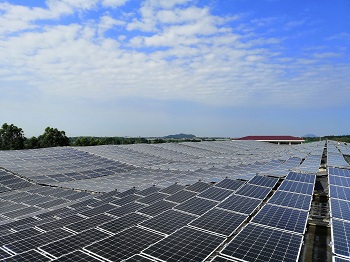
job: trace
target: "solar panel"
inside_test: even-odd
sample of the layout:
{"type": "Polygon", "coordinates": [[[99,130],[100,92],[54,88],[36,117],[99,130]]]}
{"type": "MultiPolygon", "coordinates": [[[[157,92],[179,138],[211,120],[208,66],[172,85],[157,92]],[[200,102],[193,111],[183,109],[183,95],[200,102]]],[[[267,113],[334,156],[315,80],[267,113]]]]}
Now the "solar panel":
{"type": "Polygon", "coordinates": [[[245,182],[240,180],[234,180],[227,178],[216,184],[215,183],[215,187],[218,187],[227,189],[235,191],[243,185],[245,184],[245,182]]]}
{"type": "Polygon", "coordinates": [[[169,210],[151,219],[147,220],[140,224],[140,225],[154,230],[165,234],[170,234],[174,232],[184,226],[187,225],[196,218],[195,216],[175,211],[176,210],[169,210]]]}
{"type": "Polygon", "coordinates": [[[130,213],[122,217],[103,224],[98,227],[100,228],[113,233],[116,233],[126,228],[137,225],[138,224],[145,220],[149,219],[149,217],[139,214],[134,213],[130,213]]]}
{"type": "Polygon", "coordinates": [[[345,220],[350,221],[350,202],[348,201],[337,199],[331,198],[330,201],[331,212],[331,216],[334,218],[341,219],[345,220]]]}
{"type": "Polygon", "coordinates": [[[140,255],[135,255],[125,260],[125,262],[150,262],[155,261],[155,260],[144,257],[140,255]]]}
{"type": "Polygon", "coordinates": [[[202,192],[212,186],[212,184],[207,183],[199,181],[200,182],[197,182],[193,184],[188,187],[186,187],[186,191],[187,190],[199,193],[202,192]]]}
{"type": "Polygon", "coordinates": [[[210,262],[233,262],[231,261],[235,262],[235,261],[230,259],[219,256],[217,256],[210,262]]]}
{"type": "Polygon", "coordinates": [[[241,226],[243,222],[247,219],[248,215],[243,215],[220,209],[214,208],[195,220],[190,223],[189,225],[226,236],[230,236],[237,228],[241,226]]]}
{"type": "Polygon", "coordinates": [[[116,209],[117,207],[113,205],[109,204],[106,204],[99,206],[86,211],[80,212],[78,213],[85,216],[90,217],[100,214],[105,213],[103,212],[109,211],[113,209],[116,209]]]}
{"type": "Polygon", "coordinates": [[[41,229],[45,231],[48,231],[57,228],[61,227],[67,224],[73,223],[75,222],[84,219],[80,216],[76,215],[71,215],[55,221],[50,221],[50,222],[39,225],[37,226],[41,229]]]}
{"type": "Polygon", "coordinates": [[[300,182],[302,182],[314,184],[315,183],[316,175],[312,174],[308,174],[292,172],[288,172],[290,173],[286,176],[286,180],[290,180],[300,182]]]}
{"type": "Polygon", "coordinates": [[[67,254],[83,247],[91,243],[99,240],[109,236],[109,235],[96,229],[90,229],[88,230],[83,232],[75,235],[70,236],[48,244],[41,246],[40,245],[40,249],[56,257],[58,257],[67,254]]]}
{"type": "Polygon", "coordinates": [[[54,260],[52,261],[59,262],[101,262],[102,260],[95,258],[79,250],[78,250],[71,253],[54,260]]]}
{"type": "Polygon", "coordinates": [[[174,194],[179,191],[180,191],[185,188],[185,186],[177,184],[173,184],[173,185],[167,187],[159,191],[160,192],[172,195],[173,194],[174,194]]]}
{"type": "Polygon", "coordinates": [[[7,258],[11,256],[12,255],[2,249],[0,247],[0,259],[7,258]]]}
{"type": "Polygon", "coordinates": [[[194,192],[183,190],[182,190],[166,198],[166,200],[171,201],[176,203],[180,203],[184,202],[189,199],[195,196],[197,194],[194,192]]]}
{"type": "Polygon", "coordinates": [[[313,193],[314,185],[309,183],[298,182],[294,181],[286,180],[282,182],[282,183],[278,189],[279,190],[281,190],[291,192],[300,193],[310,195],[314,194],[313,193]]]}
{"type": "Polygon", "coordinates": [[[333,257],[332,262],[349,262],[350,260],[344,258],[338,257],[334,256],[336,257],[333,257]]]}
{"type": "Polygon", "coordinates": [[[176,204],[174,203],[162,200],[162,201],[157,202],[147,207],[141,208],[143,209],[138,210],[138,212],[151,216],[154,216],[159,214],[176,206],[176,204]]]}
{"type": "Polygon", "coordinates": [[[65,225],[65,228],[67,228],[76,232],[81,232],[91,228],[96,227],[96,226],[111,220],[116,218],[103,214],[101,214],[85,219],[83,219],[71,224],[65,225]]]}
{"type": "Polygon", "coordinates": [[[337,254],[338,255],[348,257],[350,256],[350,222],[348,221],[342,221],[334,219],[332,219],[331,227],[332,231],[333,243],[333,253],[337,254]]]}
{"type": "Polygon", "coordinates": [[[337,198],[339,199],[346,200],[350,201],[350,188],[336,186],[334,185],[330,185],[329,188],[329,194],[331,198],[337,198]]]}
{"type": "Polygon", "coordinates": [[[212,188],[209,188],[198,195],[199,197],[206,198],[212,200],[221,202],[233,193],[232,191],[221,188],[214,187],[210,187],[212,188]]]}
{"type": "Polygon", "coordinates": [[[222,254],[233,258],[237,258],[246,261],[286,261],[298,261],[298,259],[302,243],[303,236],[291,233],[289,233],[253,224],[248,224],[221,252],[222,254]]]}
{"type": "Polygon", "coordinates": [[[143,198],[136,201],[138,202],[146,204],[151,204],[161,200],[168,196],[168,195],[163,193],[157,192],[155,193],[154,193],[143,198]]]}
{"type": "Polygon", "coordinates": [[[141,191],[137,192],[137,194],[143,196],[147,196],[156,192],[160,190],[160,188],[153,186],[148,188],[147,188],[141,191]]]}
{"type": "Polygon", "coordinates": [[[175,209],[187,212],[193,214],[197,215],[201,215],[203,214],[212,208],[218,203],[210,200],[194,197],[173,208],[175,209]]]}
{"type": "Polygon", "coordinates": [[[261,200],[251,198],[237,195],[232,195],[227,199],[217,206],[221,208],[249,215],[250,214],[261,204],[261,200]]]}
{"type": "Polygon", "coordinates": [[[55,241],[56,240],[64,238],[69,236],[73,234],[70,233],[62,229],[56,229],[30,238],[28,238],[15,242],[5,245],[8,249],[16,253],[22,253],[28,251],[37,247],[38,246],[55,241]]]}
{"type": "Polygon", "coordinates": [[[102,257],[109,260],[116,261],[120,261],[127,258],[139,253],[144,249],[150,245],[164,238],[164,236],[154,233],[142,228],[136,227],[131,227],[117,234],[107,238],[94,243],[84,248],[87,251],[102,257]]]}
{"type": "Polygon", "coordinates": [[[350,177],[350,170],[348,169],[335,168],[329,167],[328,169],[328,173],[331,174],[333,174],[337,176],[348,177],[350,177]]]}
{"type": "Polygon", "coordinates": [[[122,198],[113,200],[109,202],[115,205],[122,206],[134,201],[143,198],[137,195],[131,194],[129,195],[128,195],[122,198]]]}
{"type": "MultiPolygon", "coordinates": [[[[30,251],[10,257],[1,261],[5,262],[33,262],[31,261],[40,262],[46,262],[52,260],[35,250],[30,250],[30,251]]],[[[1,255],[0,257],[1,259],[1,255]]]]}
{"type": "Polygon", "coordinates": [[[251,179],[248,183],[251,184],[262,186],[273,188],[275,186],[279,179],[277,178],[267,177],[259,175],[257,175],[251,179]]]}
{"type": "Polygon", "coordinates": [[[270,198],[268,203],[283,206],[299,209],[305,210],[309,210],[311,205],[312,197],[311,195],[307,195],[277,190],[271,198],[270,198]]]}
{"type": "Polygon", "coordinates": [[[140,209],[145,207],[145,205],[143,204],[138,203],[134,202],[131,202],[121,207],[110,210],[105,213],[115,216],[120,217],[129,213],[135,212],[136,211],[140,209]]]}
{"type": "Polygon", "coordinates": [[[28,228],[17,232],[5,235],[1,235],[0,238],[0,245],[4,245],[10,243],[36,235],[43,233],[33,228],[28,228]]]}
{"type": "Polygon", "coordinates": [[[237,190],[235,194],[260,199],[262,200],[266,198],[269,193],[270,193],[272,189],[270,188],[258,186],[256,185],[247,184],[243,186],[238,190],[237,190]]]}
{"type": "Polygon", "coordinates": [[[333,185],[341,186],[346,187],[350,187],[350,177],[341,177],[339,176],[329,175],[329,183],[333,185]]]}
{"type": "Polygon", "coordinates": [[[170,262],[176,261],[180,261],[184,262],[189,261],[204,261],[226,238],[214,235],[188,227],[184,227],[174,233],[168,237],[149,247],[143,251],[143,253],[162,260],[170,262]]]}
{"type": "Polygon", "coordinates": [[[267,204],[259,211],[253,219],[252,222],[268,226],[286,230],[302,234],[305,232],[308,215],[308,212],[299,210],[282,207],[273,205],[267,204]]]}

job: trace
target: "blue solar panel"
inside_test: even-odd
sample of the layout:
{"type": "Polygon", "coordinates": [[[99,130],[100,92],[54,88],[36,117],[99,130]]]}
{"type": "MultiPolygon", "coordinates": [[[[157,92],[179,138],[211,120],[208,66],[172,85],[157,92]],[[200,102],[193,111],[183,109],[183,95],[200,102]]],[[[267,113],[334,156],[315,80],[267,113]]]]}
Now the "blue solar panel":
{"type": "Polygon", "coordinates": [[[262,186],[273,188],[275,186],[279,179],[277,178],[267,177],[258,175],[254,177],[247,183],[252,184],[262,186]]]}
{"type": "Polygon", "coordinates": [[[331,175],[329,175],[329,183],[333,185],[341,186],[346,187],[350,187],[350,176],[349,178],[347,177],[343,177],[331,175]]]}
{"type": "Polygon", "coordinates": [[[286,180],[280,185],[281,186],[277,189],[280,190],[291,192],[300,193],[310,195],[314,194],[313,193],[314,185],[309,183],[298,182],[287,180],[286,180]]]}
{"type": "Polygon", "coordinates": [[[268,226],[286,230],[302,234],[305,232],[308,215],[308,212],[289,208],[272,205],[267,204],[261,209],[253,219],[252,222],[268,226]]]}
{"type": "Polygon", "coordinates": [[[141,253],[143,253],[159,259],[163,261],[174,262],[182,261],[180,262],[204,261],[226,238],[214,235],[188,227],[184,227],[174,233],[168,237],[149,247],[141,253]]]}
{"type": "Polygon", "coordinates": [[[215,185],[215,187],[218,187],[227,189],[235,191],[236,190],[241,187],[241,186],[245,184],[245,182],[240,180],[234,180],[227,178],[223,180],[222,181],[215,185]]]}
{"type": "Polygon", "coordinates": [[[329,187],[329,193],[331,198],[336,198],[346,200],[350,200],[350,188],[342,187],[331,185],[329,187]]]}
{"type": "Polygon", "coordinates": [[[289,233],[253,224],[248,224],[238,235],[234,237],[232,241],[222,250],[222,254],[233,258],[237,258],[246,261],[259,261],[263,262],[272,261],[298,261],[303,238],[302,235],[291,233],[289,233]]]}
{"type": "Polygon", "coordinates": [[[332,219],[331,227],[332,231],[333,245],[333,253],[337,254],[341,256],[350,257],[350,223],[348,220],[347,222],[334,219],[332,219]]]}
{"type": "Polygon", "coordinates": [[[209,231],[227,236],[229,236],[247,219],[248,215],[239,214],[224,210],[220,209],[214,208],[190,223],[190,225],[199,228],[209,231]]]}
{"type": "Polygon", "coordinates": [[[250,197],[260,199],[262,200],[266,198],[269,193],[270,193],[272,189],[270,188],[264,187],[248,184],[246,184],[237,191],[236,192],[237,195],[247,196],[250,197]]]}
{"type": "Polygon", "coordinates": [[[328,167],[328,173],[331,174],[338,176],[347,177],[349,177],[350,179],[350,171],[349,169],[345,169],[337,168],[330,167],[329,169],[328,167]]]}
{"type": "Polygon", "coordinates": [[[291,172],[286,176],[286,180],[290,180],[300,182],[310,183],[313,184],[315,183],[316,175],[312,174],[307,174],[301,173],[291,172]]]}
{"type": "Polygon", "coordinates": [[[331,216],[334,218],[350,221],[350,202],[348,201],[337,199],[331,198],[330,200],[331,212],[331,216]]]}
{"type": "Polygon", "coordinates": [[[233,193],[232,191],[226,189],[214,187],[211,187],[200,194],[197,196],[204,198],[205,198],[216,201],[221,201],[225,199],[233,193]]]}
{"type": "Polygon", "coordinates": [[[217,206],[221,208],[249,215],[250,214],[261,204],[261,200],[237,195],[232,195],[227,199],[217,206]]]}
{"type": "Polygon", "coordinates": [[[305,210],[309,210],[310,208],[311,203],[312,199],[312,196],[310,195],[301,194],[277,190],[274,194],[269,200],[269,203],[272,204],[283,206],[300,209],[305,210]]]}

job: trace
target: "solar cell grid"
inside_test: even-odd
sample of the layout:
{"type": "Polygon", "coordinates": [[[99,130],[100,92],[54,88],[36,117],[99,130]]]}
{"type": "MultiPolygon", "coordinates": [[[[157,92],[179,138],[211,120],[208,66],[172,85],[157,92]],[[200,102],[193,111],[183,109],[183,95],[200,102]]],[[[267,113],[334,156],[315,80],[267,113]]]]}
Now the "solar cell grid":
{"type": "Polygon", "coordinates": [[[142,203],[147,204],[151,204],[159,201],[165,198],[166,197],[168,197],[168,195],[163,193],[157,192],[155,193],[154,193],[144,197],[145,198],[139,199],[136,201],[142,203]]]}
{"type": "Polygon", "coordinates": [[[333,253],[334,253],[341,256],[349,257],[350,255],[350,222],[348,221],[341,221],[336,219],[332,219],[331,224],[333,243],[333,253]]]}
{"type": "Polygon", "coordinates": [[[221,252],[222,254],[233,258],[237,258],[246,261],[259,261],[263,262],[270,261],[297,261],[299,256],[301,246],[303,237],[300,235],[284,232],[252,224],[248,224],[221,252]]]}
{"type": "Polygon", "coordinates": [[[212,186],[212,184],[207,183],[199,181],[195,183],[187,187],[186,186],[186,190],[187,190],[199,193],[202,192],[212,186]]]}
{"type": "Polygon", "coordinates": [[[212,188],[209,188],[198,195],[200,197],[212,200],[221,202],[222,201],[232,194],[233,194],[233,192],[229,190],[221,188],[214,187],[210,187],[212,188]]]}
{"type": "Polygon", "coordinates": [[[98,259],[87,254],[79,250],[78,250],[71,253],[56,259],[55,259],[51,261],[60,262],[100,262],[103,260],[98,259]]]}
{"type": "Polygon", "coordinates": [[[204,261],[226,238],[214,235],[188,227],[184,227],[168,237],[147,248],[143,253],[162,260],[170,262],[177,261],[204,261]]]}
{"type": "Polygon", "coordinates": [[[267,177],[259,175],[254,176],[252,179],[247,182],[250,184],[252,184],[262,186],[273,188],[275,186],[279,179],[277,178],[267,177]]]}
{"type": "Polygon", "coordinates": [[[5,235],[1,235],[0,238],[0,245],[4,245],[10,243],[23,239],[43,233],[33,228],[28,228],[17,232],[5,235]]]}
{"type": "Polygon", "coordinates": [[[125,262],[146,262],[155,261],[155,260],[143,257],[144,256],[139,255],[135,255],[125,260],[125,262]]]}
{"type": "Polygon", "coordinates": [[[218,203],[210,200],[194,197],[181,204],[180,204],[173,208],[175,208],[175,209],[190,213],[197,215],[201,215],[203,214],[212,208],[218,203]]]}
{"type": "Polygon", "coordinates": [[[259,211],[253,219],[252,222],[264,225],[286,230],[302,234],[305,232],[308,215],[307,211],[298,210],[282,207],[267,204],[259,211]]]}
{"type": "Polygon", "coordinates": [[[41,229],[45,231],[48,231],[57,228],[61,227],[67,224],[73,223],[75,222],[83,219],[82,217],[75,214],[55,221],[51,221],[47,223],[42,224],[38,226],[41,229]]]}
{"type": "Polygon", "coordinates": [[[341,177],[339,176],[329,175],[329,183],[333,185],[341,186],[346,187],[350,187],[350,177],[341,177]]]}
{"type": "Polygon", "coordinates": [[[334,185],[330,185],[329,188],[329,193],[331,198],[337,198],[339,199],[346,200],[350,201],[350,188],[336,186],[334,185]]]}
{"type": "Polygon", "coordinates": [[[160,190],[160,188],[153,186],[148,188],[147,188],[141,191],[137,192],[137,194],[143,196],[147,196],[156,192],[160,190]]]}
{"type": "Polygon", "coordinates": [[[348,201],[337,199],[331,198],[330,201],[331,212],[331,216],[334,218],[350,221],[350,202],[348,201]]]}
{"type": "Polygon", "coordinates": [[[71,224],[65,225],[65,228],[67,228],[76,232],[81,232],[86,230],[97,226],[114,219],[113,217],[104,214],[100,214],[86,219],[82,219],[76,222],[71,224]]]}
{"type": "Polygon", "coordinates": [[[42,254],[35,250],[30,250],[30,251],[20,254],[18,254],[16,255],[3,260],[1,261],[10,262],[34,262],[32,261],[39,262],[45,262],[50,261],[50,259],[42,254]]]}
{"type": "Polygon", "coordinates": [[[105,204],[100,206],[81,212],[78,213],[82,215],[84,216],[89,217],[90,217],[106,212],[118,208],[114,205],[109,204],[105,204]]]}
{"type": "Polygon", "coordinates": [[[162,201],[157,202],[147,207],[141,208],[143,209],[138,210],[138,212],[151,216],[154,216],[159,214],[176,206],[176,204],[174,203],[162,200],[162,201]]]}
{"type": "Polygon", "coordinates": [[[161,190],[160,191],[160,192],[172,195],[173,194],[175,194],[177,192],[182,190],[182,188],[183,190],[185,186],[177,184],[173,184],[173,185],[167,187],[161,190]]]}
{"type": "Polygon", "coordinates": [[[113,261],[121,261],[134,255],[140,253],[144,249],[150,245],[164,238],[163,236],[139,227],[131,227],[115,235],[99,241],[92,244],[83,249],[87,251],[98,255],[106,259],[113,261]]]}
{"type": "Polygon", "coordinates": [[[217,207],[237,212],[250,215],[261,203],[261,200],[257,199],[255,199],[243,196],[236,195],[232,195],[227,199],[217,206],[217,207]]]}
{"type": "Polygon", "coordinates": [[[349,262],[350,260],[343,258],[334,256],[332,260],[334,262],[349,262]]]}
{"type": "Polygon", "coordinates": [[[245,184],[245,182],[240,180],[234,180],[227,178],[216,184],[215,183],[215,187],[218,187],[227,189],[235,191],[236,190],[241,187],[241,186],[245,184]]]}
{"type": "Polygon", "coordinates": [[[238,190],[237,190],[235,194],[250,197],[260,199],[262,200],[266,198],[269,193],[271,192],[272,188],[269,188],[255,185],[247,184],[243,186],[238,190]]]}
{"type": "Polygon", "coordinates": [[[96,229],[91,229],[81,233],[64,238],[50,243],[42,246],[40,246],[40,249],[56,257],[59,257],[63,255],[67,254],[83,247],[91,243],[99,240],[109,236],[109,235],[96,229]]]}
{"type": "Polygon", "coordinates": [[[292,172],[288,172],[290,173],[286,176],[286,180],[290,180],[300,182],[302,182],[314,184],[315,182],[316,176],[313,174],[307,174],[292,172]]]}
{"type": "Polygon", "coordinates": [[[329,167],[328,169],[328,173],[331,174],[333,174],[337,176],[348,177],[350,177],[350,171],[349,169],[345,169],[337,168],[329,167]]]}
{"type": "Polygon", "coordinates": [[[103,229],[112,233],[116,233],[126,228],[137,225],[138,224],[145,220],[149,219],[149,217],[139,214],[134,213],[130,213],[120,218],[110,221],[99,226],[99,228],[103,229]]]}
{"type": "Polygon", "coordinates": [[[166,200],[177,203],[181,203],[184,202],[189,199],[195,196],[197,194],[194,192],[183,190],[182,190],[166,198],[166,200]]]}
{"type": "Polygon", "coordinates": [[[140,203],[132,202],[121,207],[110,210],[105,213],[115,216],[120,217],[129,213],[131,213],[136,211],[145,207],[145,205],[140,203]]]}
{"type": "Polygon", "coordinates": [[[140,224],[140,225],[154,230],[165,234],[170,234],[174,232],[180,228],[188,224],[195,219],[196,219],[196,217],[192,215],[183,213],[173,210],[169,210],[151,219],[147,220],[140,224]]]}
{"type": "Polygon", "coordinates": [[[72,234],[62,229],[56,229],[51,231],[50,231],[33,237],[8,244],[6,247],[16,253],[20,253],[34,249],[39,246],[48,243],[52,242],[56,240],[64,238],[68,236],[73,235],[72,234]]]}
{"type": "Polygon", "coordinates": [[[278,189],[279,190],[281,190],[291,192],[300,193],[310,195],[314,194],[313,193],[314,185],[309,183],[298,182],[294,181],[286,180],[282,182],[282,183],[278,189]]]}
{"type": "Polygon", "coordinates": [[[305,210],[309,210],[310,208],[311,202],[312,200],[312,196],[308,195],[301,194],[277,190],[271,198],[270,198],[268,203],[276,205],[289,207],[299,209],[305,210]]]}
{"type": "Polygon", "coordinates": [[[239,214],[220,209],[214,208],[195,220],[190,223],[189,225],[226,236],[230,236],[246,219],[248,217],[247,215],[239,214]]]}

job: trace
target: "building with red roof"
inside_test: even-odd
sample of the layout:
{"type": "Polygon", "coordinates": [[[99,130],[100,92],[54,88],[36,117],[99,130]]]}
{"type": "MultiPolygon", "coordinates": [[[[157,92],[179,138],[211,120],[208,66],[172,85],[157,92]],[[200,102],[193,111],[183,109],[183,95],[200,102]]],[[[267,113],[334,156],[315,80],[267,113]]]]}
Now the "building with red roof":
{"type": "Polygon", "coordinates": [[[247,136],[240,138],[234,140],[248,140],[264,142],[268,142],[278,144],[290,144],[288,145],[297,144],[301,144],[306,141],[302,138],[291,136],[247,136]]]}

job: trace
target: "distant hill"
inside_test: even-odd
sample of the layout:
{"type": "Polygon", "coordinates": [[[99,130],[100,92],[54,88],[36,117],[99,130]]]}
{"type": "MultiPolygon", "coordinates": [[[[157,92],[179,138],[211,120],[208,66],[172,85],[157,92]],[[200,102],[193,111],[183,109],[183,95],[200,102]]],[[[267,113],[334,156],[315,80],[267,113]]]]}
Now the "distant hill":
{"type": "Polygon", "coordinates": [[[308,138],[312,138],[319,137],[314,134],[307,134],[301,137],[308,138]]]}
{"type": "Polygon", "coordinates": [[[165,136],[162,138],[169,139],[192,139],[196,137],[195,135],[191,134],[187,134],[179,133],[181,134],[177,134],[165,136]]]}

